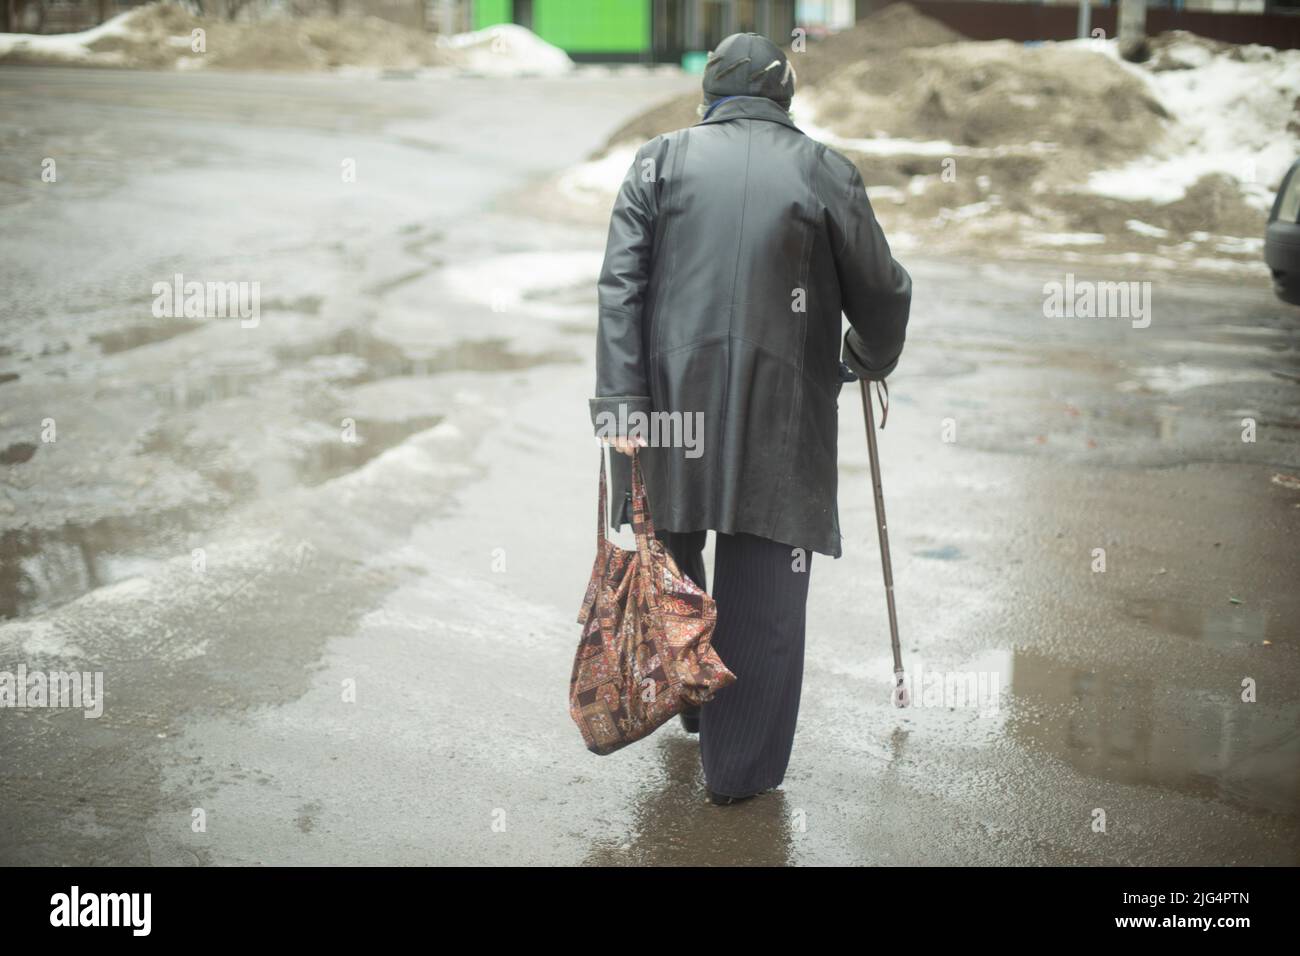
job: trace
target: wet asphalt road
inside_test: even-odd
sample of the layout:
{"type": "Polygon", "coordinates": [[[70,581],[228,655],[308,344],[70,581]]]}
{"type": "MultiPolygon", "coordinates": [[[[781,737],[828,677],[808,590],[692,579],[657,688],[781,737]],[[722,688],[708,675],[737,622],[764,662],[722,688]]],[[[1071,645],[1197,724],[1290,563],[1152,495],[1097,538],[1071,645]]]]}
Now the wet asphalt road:
{"type": "Polygon", "coordinates": [[[184,75],[28,69],[0,71],[4,316],[0,326],[0,611],[0,667],[104,672],[104,716],[37,708],[0,710],[0,862],[69,864],[442,863],[1293,864],[1300,861],[1300,492],[1286,476],[1300,474],[1300,321],[1259,282],[1196,283],[1137,273],[1095,279],[1152,279],[1152,324],[1042,317],[1043,283],[1087,266],[903,259],[915,277],[914,321],[881,442],[904,649],[918,707],[890,708],[888,640],[858,394],[841,396],[841,511],[846,557],[813,557],[804,706],[784,788],[733,809],[705,805],[695,743],[674,725],[612,758],[588,755],[564,707],[580,600],[590,566],[596,463],[586,415],[601,229],[529,219],[513,201],[589,151],[630,114],[691,81],[636,73],[527,81],[184,75]],[[262,323],[152,317],[150,286],[178,271],[194,278],[262,283],[262,323]],[[974,685],[975,699],[936,692],[924,675],[974,685]],[[57,160],[59,183],[40,183],[41,159],[57,160]],[[57,442],[39,440],[44,419],[57,422],[57,442]],[[358,180],[341,183],[339,166],[351,158],[358,180]],[[349,418],[361,440],[340,438],[349,418]]]}

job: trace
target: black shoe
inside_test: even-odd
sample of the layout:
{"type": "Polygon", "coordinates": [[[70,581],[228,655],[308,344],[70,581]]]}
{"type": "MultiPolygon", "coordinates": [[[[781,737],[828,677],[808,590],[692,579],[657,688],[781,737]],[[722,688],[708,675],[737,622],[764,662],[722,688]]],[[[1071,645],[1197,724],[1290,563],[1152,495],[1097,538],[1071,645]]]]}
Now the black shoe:
{"type": "Polygon", "coordinates": [[[709,790],[708,795],[710,802],[715,805],[722,806],[729,805],[745,801],[753,798],[754,794],[740,797],[735,797],[727,795],[719,794],[709,790]]]}
{"type": "Polygon", "coordinates": [[[685,731],[689,734],[698,734],[700,730],[700,711],[698,707],[695,707],[679,712],[680,721],[685,731]]]}

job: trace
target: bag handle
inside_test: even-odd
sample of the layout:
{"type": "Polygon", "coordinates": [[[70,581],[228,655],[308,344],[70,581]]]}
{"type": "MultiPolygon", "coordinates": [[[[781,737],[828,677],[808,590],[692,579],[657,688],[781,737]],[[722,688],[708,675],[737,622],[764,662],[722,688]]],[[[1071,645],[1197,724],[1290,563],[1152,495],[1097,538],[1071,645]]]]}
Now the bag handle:
{"type": "MultiPolygon", "coordinates": [[[[634,449],[632,457],[632,525],[643,567],[648,568],[650,562],[649,539],[656,534],[650,511],[641,468],[638,449],[634,449]]],[[[597,548],[603,564],[609,547],[608,534],[608,504],[607,475],[605,459],[606,452],[602,447],[600,455],[599,488],[597,526],[597,548]]]]}
{"type": "Polygon", "coordinates": [[[603,568],[608,544],[607,508],[608,504],[606,470],[605,458],[606,450],[601,446],[600,455],[598,509],[596,530],[597,538],[597,550],[603,568]]]}
{"type": "MultiPolygon", "coordinates": [[[[651,573],[652,562],[649,539],[655,532],[648,505],[638,453],[634,449],[632,466],[633,502],[633,529],[635,533],[638,557],[638,574],[641,579],[641,591],[651,611],[657,609],[658,602],[651,573]]],[[[597,567],[602,575],[607,567],[609,551],[607,505],[608,499],[605,448],[600,453],[599,487],[597,525],[597,567]]],[[[579,623],[586,625],[596,600],[596,593],[590,593],[579,615],[579,623]]]]}
{"type": "MultiPolygon", "coordinates": [[[[607,518],[607,491],[605,457],[604,448],[600,449],[600,459],[597,526],[597,556],[593,570],[593,581],[598,575],[603,577],[608,561],[607,518]]],[[[586,629],[597,602],[597,588],[589,588],[578,616],[578,623],[586,629]]]]}
{"type": "Polygon", "coordinates": [[[642,537],[648,538],[655,536],[655,530],[648,503],[648,499],[642,475],[638,450],[634,449],[632,457],[632,488],[633,506],[632,519],[633,529],[638,538],[638,543],[642,537]]]}
{"type": "Polygon", "coordinates": [[[649,507],[640,463],[639,450],[634,447],[632,458],[632,496],[633,500],[632,521],[639,558],[639,571],[642,581],[642,593],[649,609],[653,611],[658,608],[658,597],[652,573],[653,564],[650,552],[649,542],[655,531],[649,507]]]}

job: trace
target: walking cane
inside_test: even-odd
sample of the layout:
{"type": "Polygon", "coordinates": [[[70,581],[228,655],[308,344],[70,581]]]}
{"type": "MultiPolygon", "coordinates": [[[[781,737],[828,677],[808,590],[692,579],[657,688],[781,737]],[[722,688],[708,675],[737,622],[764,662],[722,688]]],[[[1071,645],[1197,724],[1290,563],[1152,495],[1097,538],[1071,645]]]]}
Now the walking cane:
{"type": "MultiPolygon", "coordinates": [[[[886,592],[894,668],[894,684],[892,699],[895,706],[901,708],[907,707],[911,700],[905,680],[897,621],[891,562],[876,435],[873,404],[868,379],[859,379],[861,387],[880,546],[883,576],[886,592]]],[[[883,413],[880,428],[884,427],[888,411],[888,390],[883,380],[876,383],[877,389],[883,392],[881,400],[883,413]]]]}

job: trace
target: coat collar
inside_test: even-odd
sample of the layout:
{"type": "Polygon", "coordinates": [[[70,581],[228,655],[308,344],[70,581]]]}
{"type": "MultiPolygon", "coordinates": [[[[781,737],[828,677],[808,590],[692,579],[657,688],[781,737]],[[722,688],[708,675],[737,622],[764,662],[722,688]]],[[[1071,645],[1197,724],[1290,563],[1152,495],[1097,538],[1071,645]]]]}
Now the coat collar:
{"type": "Polygon", "coordinates": [[[738,95],[730,98],[716,107],[708,119],[702,120],[695,125],[712,124],[737,119],[755,119],[776,122],[796,130],[797,128],[787,112],[774,101],[766,97],[738,95]]]}

